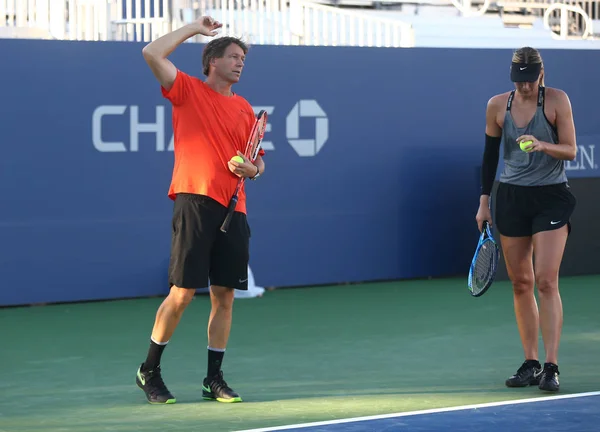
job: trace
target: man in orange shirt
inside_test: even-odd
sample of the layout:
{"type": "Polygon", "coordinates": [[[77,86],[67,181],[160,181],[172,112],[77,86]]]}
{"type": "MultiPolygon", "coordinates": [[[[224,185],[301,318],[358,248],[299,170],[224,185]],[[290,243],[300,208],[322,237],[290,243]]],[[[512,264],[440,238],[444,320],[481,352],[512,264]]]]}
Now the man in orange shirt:
{"type": "Polygon", "coordinates": [[[210,286],[211,311],[208,323],[208,365],[202,388],[203,398],[223,402],[241,402],[241,397],[227,385],[223,377],[221,366],[231,326],[234,289],[247,290],[250,230],[246,217],[246,197],[243,187],[239,193],[239,199],[228,233],[222,233],[219,228],[225,217],[229,200],[236,186],[238,177],[257,179],[264,172],[263,150],[254,163],[243,156],[247,139],[255,118],[252,106],[243,98],[232,91],[232,85],[239,81],[248,49],[241,40],[230,37],[222,37],[211,40],[205,47],[202,55],[203,72],[207,77],[205,82],[180,71],[167,58],[182,42],[195,35],[215,36],[222,25],[209,17],[203,17],[197,21],[163,36],[144,47],[143,56],[161,86],[162,95],[171,102],[173,110],[174,150],[174,169],[168,195],[174,202],[171,251],[169,274],[170,292],[157,311],[147,357],[137,371],[136,383],[144,391],[149,402],[158,404],[175,403],[175,399],[162,380],[160,362],[163,350],[172,336],[186,307],[193,299],[196,289],[210,286]],[[244,157],[243,164],[229,160],[236,155],[244,157]]]}

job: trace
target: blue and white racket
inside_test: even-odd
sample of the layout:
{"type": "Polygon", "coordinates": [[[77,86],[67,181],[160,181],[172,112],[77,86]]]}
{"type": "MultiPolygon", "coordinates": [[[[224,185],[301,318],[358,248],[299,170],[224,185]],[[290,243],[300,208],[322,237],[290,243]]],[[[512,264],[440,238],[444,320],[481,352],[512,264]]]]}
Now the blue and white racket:
{"type": "Polygon", "coordinates": [[[483,221],[482,230],[476,250],[471,263],[468,280],[468,286],[472,296],[478,297],[484,294],[492,284],[496,274],[499,257],[499,248],[495,240],[492,235],[488,221],[483,221]]]}

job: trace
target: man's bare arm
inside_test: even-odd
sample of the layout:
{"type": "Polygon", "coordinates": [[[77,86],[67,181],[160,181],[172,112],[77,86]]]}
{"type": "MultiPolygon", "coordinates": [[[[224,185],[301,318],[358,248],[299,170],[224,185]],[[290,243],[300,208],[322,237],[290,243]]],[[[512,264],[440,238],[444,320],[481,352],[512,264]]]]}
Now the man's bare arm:
{"type": "Polygon", "coordinates": [[[223,25],[209,17],[202,17],[197,21],[164,35],[145,46],[142,51],[144,58],[155,76],[159,82],[166,90],[170,90],[176,78],[177,70],[175,66],[167,57],[182,43],[189,38],[199,34],[207,36],[214,36],[218,33],[215,31],[223,25]]]}

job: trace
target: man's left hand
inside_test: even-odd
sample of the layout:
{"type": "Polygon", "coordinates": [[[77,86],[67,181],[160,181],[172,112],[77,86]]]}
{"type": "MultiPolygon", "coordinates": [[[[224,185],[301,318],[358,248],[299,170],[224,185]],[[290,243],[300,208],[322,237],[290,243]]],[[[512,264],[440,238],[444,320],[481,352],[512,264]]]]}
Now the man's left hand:
{"type": "Polygon", "coordinates": [[[239,177],[243,177],[250,178],[255,176],[257,172],[257,167],[250,161],[239,151],[236,153],[245,161],[242,163],[236,161],[228,160],[228,166],[230,171],[239,177]]]}

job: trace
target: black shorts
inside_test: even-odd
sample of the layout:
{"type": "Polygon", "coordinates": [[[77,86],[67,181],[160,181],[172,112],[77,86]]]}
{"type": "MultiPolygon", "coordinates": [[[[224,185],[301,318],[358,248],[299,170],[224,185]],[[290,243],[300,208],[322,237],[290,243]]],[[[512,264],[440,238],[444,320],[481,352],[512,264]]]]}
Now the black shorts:
{"type": "Polygon", "coordinates": [[[520,237],[531,236],[539,232],[557,229],[567,225],[570,234],[571,228],[570,218],[576,206],[576,199],[567,183],[539,186],[521,186],[504,183],[500,183],[497,189],[495,201],[495,212],[494,225],[500,234],[510,237],[520,237]]]}
{"type": "Polygon", "coordinates": [[[178,194],[175,198],[172,221],[172,231],[171,252],[169,268],[169,284],[182,288],[199,289],[214,285],[243,290],[248,289],[248,270],[250,229],[245,214],[238,212],[234,213],[227,233],[220,232],[220,227],[226,215],[227,208],[208,196],[192,194],[178,194]]]}

